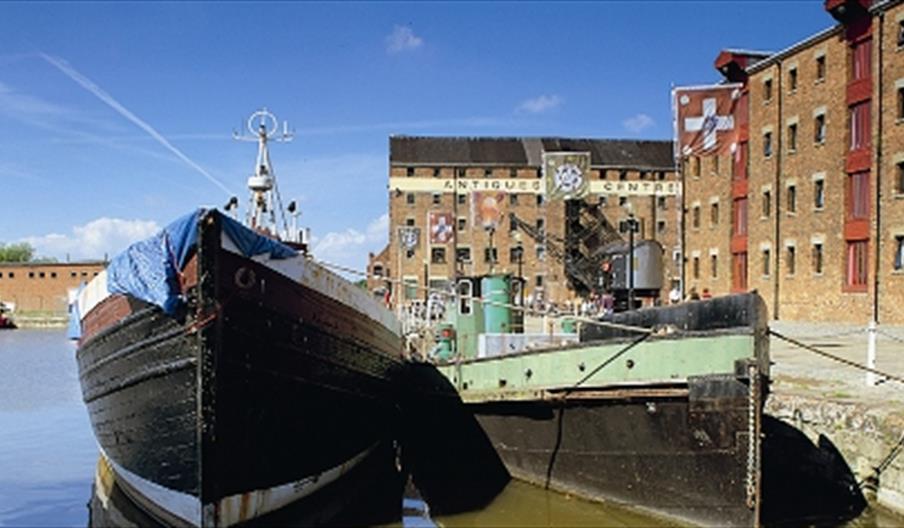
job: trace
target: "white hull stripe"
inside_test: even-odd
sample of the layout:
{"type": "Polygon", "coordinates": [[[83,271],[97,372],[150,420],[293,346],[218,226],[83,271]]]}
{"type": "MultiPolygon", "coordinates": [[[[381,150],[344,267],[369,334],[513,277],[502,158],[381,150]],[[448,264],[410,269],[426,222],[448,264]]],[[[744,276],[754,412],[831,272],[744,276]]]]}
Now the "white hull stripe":
{"type": "MultiPolygon", "coordinates": [[[[122,467],[111,458],[101,448],[101,453],[109,462],[117,476],[123,480],[130,487],[143,498],[190,525],[201,526],[201,510],[200,499],[196,496],[170,489],[146,479],[122,467]]],[[[124,491],[128,491],[128,487],[123,487],[124,491]]]]}
{"type": "MultiPolygon", "coordinates": [[[[281,508],[310,495],[335,481],[357,465],[375,449],[376,443],[345,462],[315,475],[267,489],[250,491],[221,499],[213,509],[211,503],[204,507],[206,515],[215,510],[217,518],[206,517],[209,525],[226,527],[249,520],[281,508]]],[[[100,453],[110,464],[117,476],[129,485],[123,489],[127,491],[129,487],[137,493],[141,494],[143,499],[152,503],[188,524],[194,526],[201,526],[201,505],[198,497],[164,487],[127,470],[108,457],[102,448],[100,453]]]]}
{"type": "Polygon", "coordinates": [[[263,490],[257,490],[224,498],[218,502],[216,510],[218,517],[216,526],[226,527],[255,518],[283,507],[312,494],[337,480],[363,460],[376,447],[374,445],[343,463],[319,474],[310,476],[300,480],[263,490]]]}

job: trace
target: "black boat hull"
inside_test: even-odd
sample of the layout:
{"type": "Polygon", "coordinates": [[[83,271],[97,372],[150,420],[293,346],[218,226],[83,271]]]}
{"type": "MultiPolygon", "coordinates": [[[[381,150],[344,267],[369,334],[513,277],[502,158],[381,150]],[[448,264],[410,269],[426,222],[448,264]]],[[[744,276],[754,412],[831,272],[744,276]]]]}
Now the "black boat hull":
{"type": "MultiPolygon", "coordinates": [[[[173,525],[225,526],[247,521],[315,494],[321,494],[376,451],[392,448],[398,419],[394,380],[401,365],[399,336],[342,301],[253,260],[222,248],[216,215],[203,220],[198,252],[183,274],[189,301],[186,312],[174,318],[160,309],[124,295],[107,298],[81,321],[88,331],[77,351],[83,394],[99,444],[128,493],[161,521],[173,525]]],[[[399,476],[393,463],[378,474],[399,476]]]]}
{"type": "Polygon", "coordinates": [[[473,404],[469,405],[512,476],[536,484],[596,500],[608,500],[641,509],[647,513],[698,525],[721,526],[752,526],[757,524],[753,501],[748,501],[748,469],[757,470],[747,460],[753,447],[749,441],[747,384],[724,377],[703,378],[692,381],[702,391],[714,387],[722,393],[719,399],[694,399],[676,394],[687,391],[675,387],[656,397],[639,389],[635,398],[631,396],[632,389],[622,389],[620,395],[568,399],[557,402],[545,400],[473,404]]]}

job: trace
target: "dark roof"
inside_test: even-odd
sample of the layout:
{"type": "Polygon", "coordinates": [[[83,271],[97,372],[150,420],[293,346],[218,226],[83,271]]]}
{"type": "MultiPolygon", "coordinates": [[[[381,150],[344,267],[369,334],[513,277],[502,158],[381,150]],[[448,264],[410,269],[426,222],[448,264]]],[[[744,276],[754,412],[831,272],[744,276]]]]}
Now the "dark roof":
{"type": "Polygon", "coordinates": [[[390,163],[394,165],[424,165],[447,166],[459,165],[508,166],[540,166],[543,152],[574,152],[588,151],[591,155],[591,165],[599,167],[624,167],[656,169],[670,169],[674,167],[672,141],[648,140],[545,138],[467,137],[441,137],[391,136],[390,141],[390,163]]]}

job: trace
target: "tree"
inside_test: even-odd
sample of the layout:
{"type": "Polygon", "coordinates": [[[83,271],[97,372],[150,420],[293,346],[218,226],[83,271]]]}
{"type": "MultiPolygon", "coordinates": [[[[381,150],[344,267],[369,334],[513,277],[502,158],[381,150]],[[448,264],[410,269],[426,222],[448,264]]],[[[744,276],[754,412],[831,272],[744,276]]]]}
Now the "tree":
{"type": "Polygon", "coordinates": [[[34,260],[34,250],[32,246],[26,242],[6,245],[0,243],[0,262],[29,262],[34,260]]]}

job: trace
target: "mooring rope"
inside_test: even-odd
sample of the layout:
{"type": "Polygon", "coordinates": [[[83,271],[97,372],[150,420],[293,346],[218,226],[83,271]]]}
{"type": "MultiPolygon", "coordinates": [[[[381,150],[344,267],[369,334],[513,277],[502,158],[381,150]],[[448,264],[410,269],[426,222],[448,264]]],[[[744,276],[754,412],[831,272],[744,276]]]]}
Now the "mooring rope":
{"type": "Polygon", "coordinates": [[[538,310],[514,304],[495,301],[477,296],[468,296],[450,292],[442,289],[416,284],[406,283],[402,280],[376,275],[319,259],[311,259],[316,263],[325,267],[368,278],[372,278],[406,287],[412,287],[421,292],[435,293],[445,297],[451,297],[478,302],[485,305],[508,308],[514,311],[523,312],[527,315],[545,316],[554,319],[568,319],[585,324],[644,334],[652,334],[656,332],[656,328],[648,328],[605,321],[575,315],[555,313],[549,310],[538,310]]]}
{"type": "Polygon", "coordinates": [[[858,363],[821,350],[818,348],[804,343],[775,331],[769,328],[769,334],[796,346],[814,353],[826,358],[866,372],[874,373],[887,379],[904,384],[904,377],[883,372],[876,369],[865,366],[858,363]]]}

